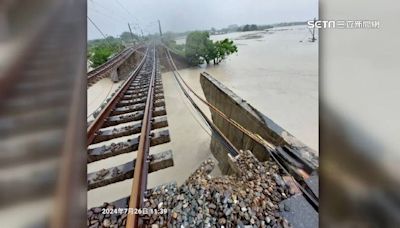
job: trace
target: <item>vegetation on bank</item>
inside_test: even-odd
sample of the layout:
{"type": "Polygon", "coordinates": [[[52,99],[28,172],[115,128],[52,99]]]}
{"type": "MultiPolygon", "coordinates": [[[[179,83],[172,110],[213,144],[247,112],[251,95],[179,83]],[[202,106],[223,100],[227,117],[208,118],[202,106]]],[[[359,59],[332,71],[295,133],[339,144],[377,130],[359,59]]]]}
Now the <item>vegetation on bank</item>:
{"type": "MultiPolygon", "coordinates": [[[[211,28],[210,30],[201,32],[197,31],[189,31],[180,33],[170,32],[163,33],[163,41],[174,53],[186,58],[190,64],[195,65],[201,64],[205,62],[208,64],[211,62],[218,64],[229,55],[238,51],[237,47],[232,40],[227,39],[220,41],[213,42],[210,38],[210,35],[221,34],[232,32],[236,32],[264,30],[276,27],[299,25],[307,24],[305,22],[284,22],[286,23],[281,23],[266,25],[247,24],[241,26],[233,24],[225,28],[219,29],[211,28]],[[186,44],[177,44],[175,40],[180,37],[186,37],[186,44]]],[[[118,38],[110,36],[105,39],[88,40],[87,57],[90,62],[90,67],[94,68],[104,63],[114,55],[118,53],[128,46],[133,45],[140,41],[148,40],[159,36],[155,34],[142,37],[128,32],[123,32],[118,38]]]]}
{"type": "Polygon", "coordinates": [[[113,55],[123,50],[125,47],[119,40],[111,36],[106,39],[98,39],[89,41],[87,50],[88,50],[87,54],[87,58],[89,59],[91,63],[91,67],[95,68],[96,67],[104,63],[113,55]]]}
{"type": "Polygon", "coordinates": [[[246,24],[241,26],[234,24],[227,26],[229,27],[218,29],[212,28],[206,31],[189,31],[181,33],[168,32],[163,35],[163,42],[175,53],[186,58],[189,63],[193,65],[198,65],[205,62],[208,64],[211,62],[218,64],[229,55],[238,51],[237,47],[232,40],[226,39],[214,42],[208,38],[212,35],[223,34],[232,32],[236,32],[257,31],[270,29],[276,27],[280,27],[300,25],[306,25],[306,22],[300,21],[302,22],[288,22],[264,25],[246,24]],[[186,37],[186,44],[177,44],[175,40],[183,37],[186,37]]]}
{"type": "Polygon", "coordinates": [[[163,38],[162,39],[163,43],[169,47],[174,53],[183,57],[185,56],[185,44],[177,44],[176,40],[177,36],[175,33],[169,32],[167,32],[163,34],[163,38]]]}
{"type": "Polygon", "coordinates": [[[185,56],[189,63],[193,65],[198,65],[206,62],[208,65],[212,60],[215,65],[216,64],[220,63],[225,57],[238,51],[237,47],[232,40],[226,39],[219,41],[214,41],[210,40],[210,36],[208,32],[204,32],[196,31],[197,32],[192,32],[188,34],[186,38],[185,51],[185,56]]]}
{"type": "Polygon", "coordinates": [[[230,25],[227,27],[219,29],[211,28],[209,31],[211,35],[219,34],[223,34],[233,32],[237,32],[254,31],[270,29],[276,27],[292,26],[297,25],[306,25],[306,22],[286,22],[282,23],[278,23],[265,25],[247,24],[239,26],[240,25],[234,24],[230,25]]]}
{"type": "Polygon", "coordinates": [[[104,39],[96,39],[88,41],[87,50],[87,58],[91,63],[90,67],[94,68],[104,63],[114,55],[118,53],[123,50],[126,46],[133,45],[140,40],[139,36],[135,34],[131,34],[130,32],[124,32],[117,38],[110,36],[104,39]]]}
{"type": "Polygon", "coordinates": [[[177,44],[175,39],[177,38],[171,33],[163,36],[163,41],[174,53],[183,57],[188,61],[188,63],[194,66],[205,63],[210,64],[212,61],[215,65],[219,63],[229,55],[234,53],[238,51],[237,47],[232,40],[226,39],[219,41],[211,41],[209,32],[205,31],[195,31],[187,34],[185,44],[177,44]]]}

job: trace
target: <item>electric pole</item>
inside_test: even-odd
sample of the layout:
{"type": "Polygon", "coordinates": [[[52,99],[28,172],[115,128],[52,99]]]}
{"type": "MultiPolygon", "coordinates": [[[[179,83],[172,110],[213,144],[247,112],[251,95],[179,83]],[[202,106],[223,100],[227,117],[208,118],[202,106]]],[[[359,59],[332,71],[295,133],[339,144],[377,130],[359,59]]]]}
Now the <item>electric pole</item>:
{"type": "Polygon", "coordinates": [[[160,20],[158,20],[159,29],[160,37],[162,37],[162,32],[161,27],[160,20]]]}
{"type": "Polygon", "coordinates": [[[316,18],[314,18],[314,26],[312,32],[310,31],[312,35],[311,42],[315,42],[316,41],[315,34],[315,30],[316,18]]]}
{"type": "Polygon", "coordinates": [[[131,28],[130,24],[128,23],[129,30],[131,35],[133,46],[135,43],[134,38],[131,28]]]}

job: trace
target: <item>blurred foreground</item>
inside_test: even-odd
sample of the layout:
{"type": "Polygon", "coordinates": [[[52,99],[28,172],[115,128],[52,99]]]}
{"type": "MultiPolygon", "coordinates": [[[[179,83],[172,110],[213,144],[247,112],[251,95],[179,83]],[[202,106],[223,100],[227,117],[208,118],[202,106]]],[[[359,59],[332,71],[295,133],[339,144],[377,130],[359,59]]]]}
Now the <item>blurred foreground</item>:
{"type": "Polygon", "coordinates": [[[80,217],[84,217],[86,200],[85,143],[85,101],[86,87],[85,71],[86,55],[85,51],[86,37],[85,1],[62,1],[38,0],[36,1],[1,1],[0,6],[1,23],[0,28],[0,97],[0,217],[3,227],[40,227],[44,226],[65,227],[83,227],[80,217]]]}
{"type": "Polygon", "coordinates": [[[380,21],[380,29],[326,29],[320,32],[320,154],[321,182],[320,215],[321,227],[400,227],[400,120],[399,91],[400,80],[399,75],[400,27],[398,26],[400,5],[398,1],[389,0],[383,1],[368,0],[344,1],[328,1],[322,0],[320,4],[320,18],[325,20],[338,19],[354,20],[361,19],[375,19],[380,21]]]}
{"type": "MultiPolygon", "coordinates": [[[[86,59],[85,55],[86,35],[86,3],[81,1],[62,1],[39,0],[35,1],[1,1],[0,6],[0,190],[0,217],[3,227],[41,227],[47,225],[58,227],[84,227],[86,218],[86,139],[86,59]]],[[[321,180],[321,227],[400,227],[399,168],[399,146],[400,125],[397,119],[400,115],[398,66],[399,28],[394,17],[399,8],[396,2],[389,12],[382,10],[373,15],[356,15],[362,17],[382,18],[382,29],[374,31],[334,30],[321,33],[321,130],[320,156],[321,180]],[[343,49],[348,53],[343,57],[343,49]]],[[[382,9],[382,5],[369,1],[354,1],[365,8],[382,9]]],[[[354,20],[347,13],[329,15],[327,10],[322,15],[332,18],[339,17],[354,20]]],[[[322,8],[334,9],[335,5],[322,1],[322,8]]],[[[340,2],[336,4],[349,11],[350,6],[340,2]]]]}

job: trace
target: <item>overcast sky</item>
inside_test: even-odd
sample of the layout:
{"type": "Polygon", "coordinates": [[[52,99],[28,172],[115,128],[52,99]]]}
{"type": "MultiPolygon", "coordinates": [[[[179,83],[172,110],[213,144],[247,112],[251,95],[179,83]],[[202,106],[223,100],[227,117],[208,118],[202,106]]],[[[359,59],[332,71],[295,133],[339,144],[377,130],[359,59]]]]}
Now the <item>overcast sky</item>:
{"type": "MultiPolygon", "coordinates": [[[[158,32],[157,19],[161,21],[162,30],[180,32],[199,29],[221,28],[226,27],[231,24],[268,24],[280,22],[303,21],[311,19],[318,16],[318,0],[88,0],[88,15],[93,21],[102,31],[106,35],[118,36],[124,31],[128,31],[128,21],[131,25],[134,33],[139,33],[142,27],[144,34],[158,32]]],[[[88,39],[101,38],[101,33],[88,20],[88,39]]]]}

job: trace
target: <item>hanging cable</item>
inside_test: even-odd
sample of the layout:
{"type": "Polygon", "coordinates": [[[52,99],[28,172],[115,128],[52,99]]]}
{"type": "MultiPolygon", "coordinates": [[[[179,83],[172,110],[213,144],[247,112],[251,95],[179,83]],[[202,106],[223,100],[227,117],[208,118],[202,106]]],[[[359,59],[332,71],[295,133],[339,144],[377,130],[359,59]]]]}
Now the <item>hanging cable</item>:
{"type": "Polygon", "coordinates": [[[126,7],[118,0],[116,0],[117,4],[127,13],[127,15],[136,21],[136,23],[133,23],[136,28],[135,24],[136,26],[137,24],[137,26],[139,30],[143,30],[144,29],[140,26],[139,19],[131,13],[128,9],[128,7],[126,7]]]}
{"type": "MultiPolygon", "coordinates": [[[[215,125],[212,121],[209,120],[205,114],[194,101],[187,92],[184,88],[183,85],[179,79],[178,80],[177,74],[180,74],[175,70],[173,70],[174,78],[175,78],[179,86],[192,105],[193,105],[196,110],[201,116],[206,123],[217,138],[218,140],[227,150],[233,157],[235,157],[240,154],[239,153],[238,149],[229,141],[215,125]]],[[[173,59],[167,58],[170,65],[172,69],[174,69],[174,64],[172,60],[173,59]]]]}
{"type": "MultiPolygon", "coordinates": [[[[234,126],[243,133],[247,135],[251,138],[256,142],[265,147],[268,152],[273,159],[288,176],[291,177],[295,184],[300,190],[302,192],[306,199],[317,212],[319,210],[319,206],[318,199],[314,193],[310,190],[305,189],[293,176],[279,160],[275,151],[275,147],[270,143],[263,139],[257,134],[255,134],[241,126],[235,121],[229,118],[221,111],[199,96],[183,79],[180,75],[175,65],[169,52],[169,48],[166,48],[167,52],[167,56],[172,67],[174,74],[175,78],[178,82],[182,90],[183,89],[186,96],[207,121],[211,127],[212,122],[211,123],[186,91],[182,84],[184,84],[190,92],[196,96],[202,102],[209,107],[224,119],[234,126]],[[179,78],[178,80],[177,74],[179,78]]],[[[231,143],[228,139],[227,140],[214,124],[214,131],[218,132],[217,136],[223,137],[225,143],[231,143]]],[[[238,150],[235,148],[236,152],[238,150]]],[[[166,47],[166,45],[163,46],[166,47]]]]}
{"type": "Polygon", "coordinates": [[[93,25],[101,34],[107,42],[111,45],[112,44],[108,41],[106,36],[101,30],[88,15],[87,17],[88,19],[93,25]]]}

